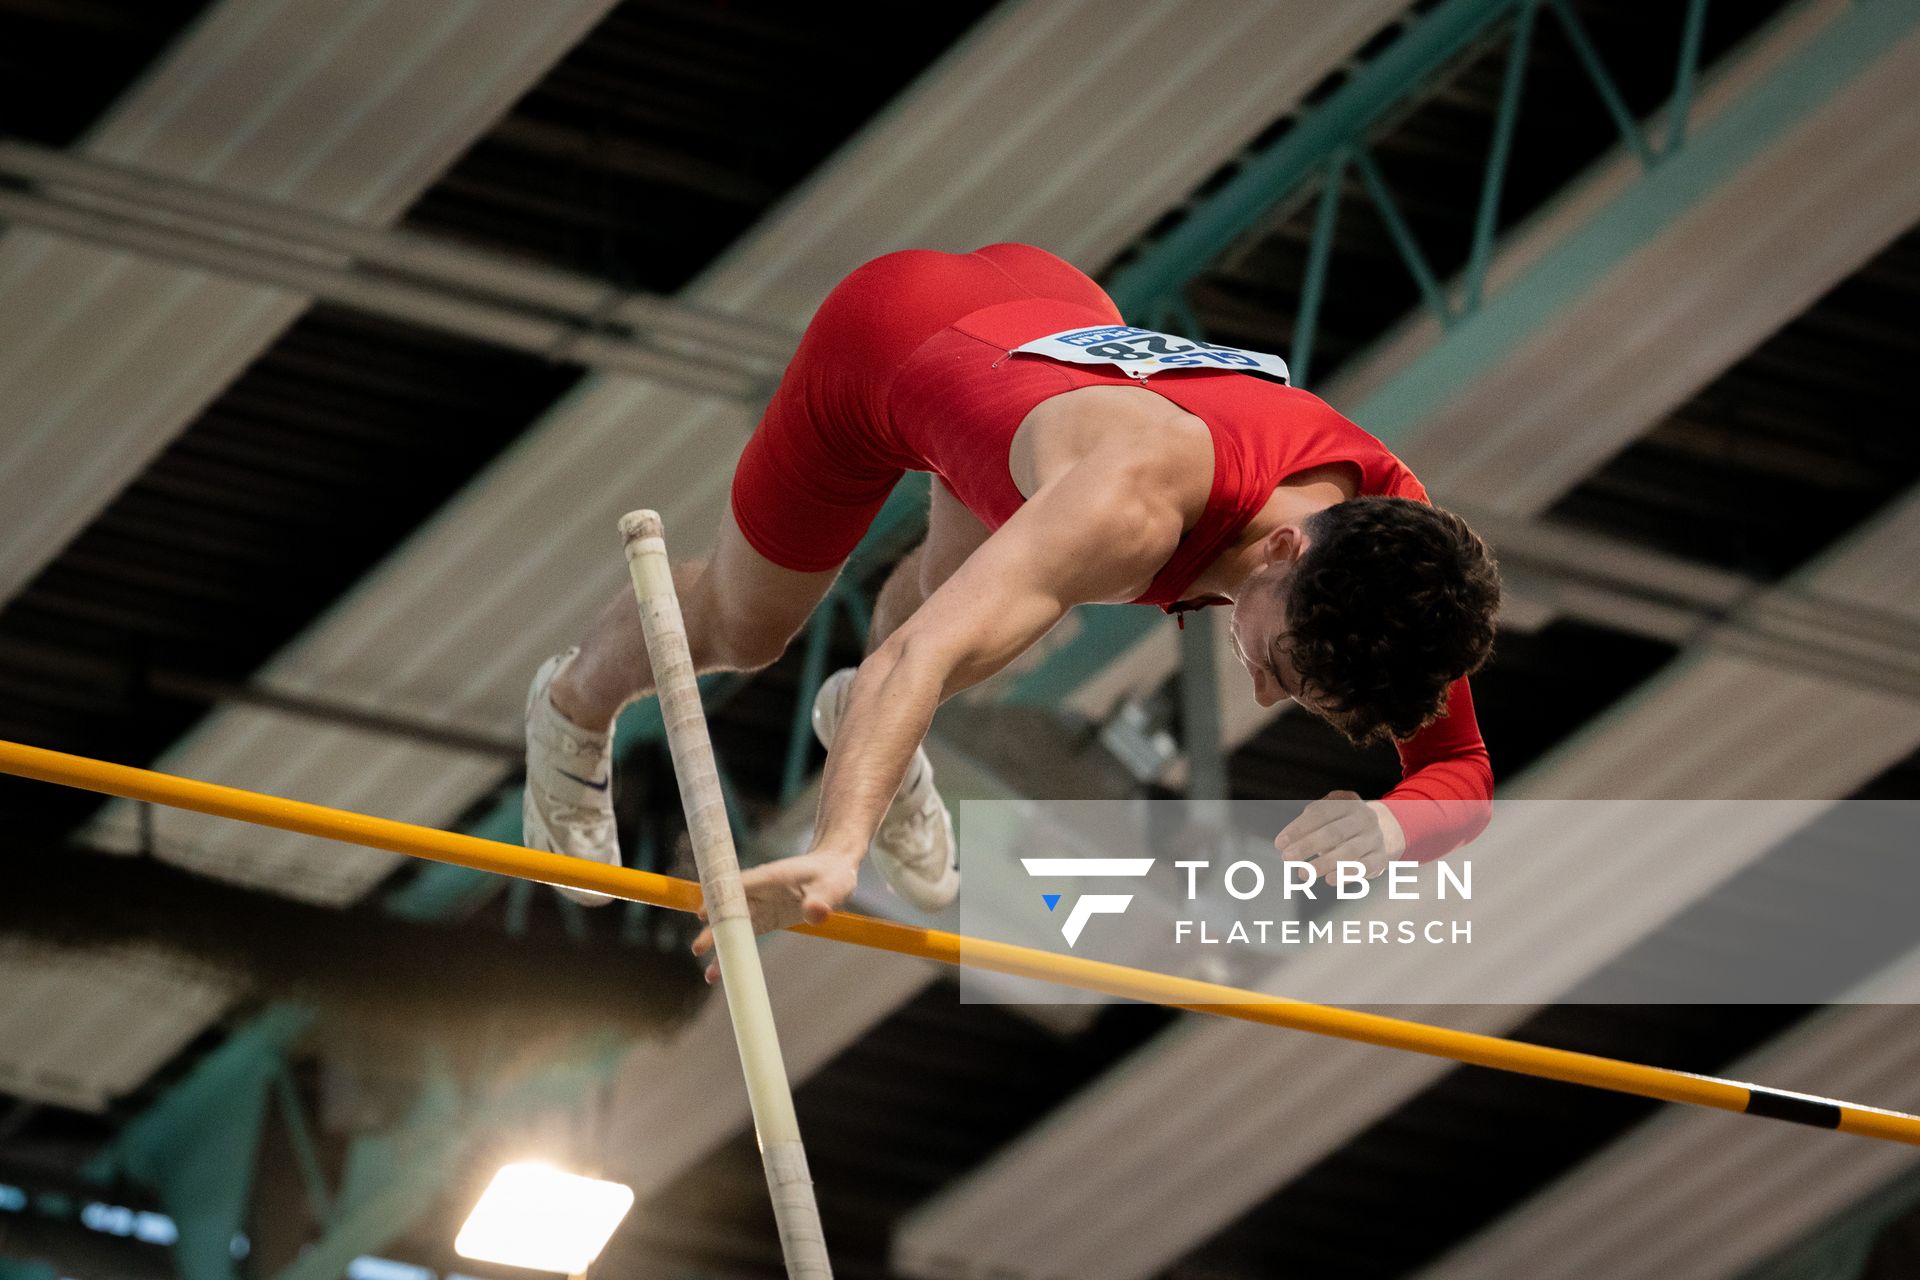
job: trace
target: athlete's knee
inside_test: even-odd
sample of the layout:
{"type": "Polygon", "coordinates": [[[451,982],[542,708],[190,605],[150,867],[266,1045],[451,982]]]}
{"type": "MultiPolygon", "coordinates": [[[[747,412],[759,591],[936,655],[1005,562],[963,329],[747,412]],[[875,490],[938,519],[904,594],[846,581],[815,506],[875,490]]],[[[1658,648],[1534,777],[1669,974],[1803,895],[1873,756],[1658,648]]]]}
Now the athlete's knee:
{"type": "Polygon", "coordinates": [[[755,671],[771,665],[781,657],[799,629],[799,625],[782,618],[772,618],[754,609],[751,602],[703,601],[701,621],[702,640],[696,645],[696,665],[705,670],[722,669],[740,671],[755,671]]]}
{"type": "Polygon", "coordinates": [[[916,604],[925,598],[925,546],[924,541],[904,554],[891,568],[881,588],[883,593],[889,592],[898,597],[916,604]]]}
{"type": "Polygon", "coordinates": [[[917,553],[917,581],[922,602],[929,598],[944,585],[959,565],[950,555],[934,555],[926,544],[922,544],[917,553]]]}
{"type": "Polygon", "coordinates": [[[736,671],[756,671],[771,665],[783,655],[797,632],[797,628],[771,627],[761,622],[744,621],[724,633],[724,651],[721,658],[722,664],[736,671]]]}

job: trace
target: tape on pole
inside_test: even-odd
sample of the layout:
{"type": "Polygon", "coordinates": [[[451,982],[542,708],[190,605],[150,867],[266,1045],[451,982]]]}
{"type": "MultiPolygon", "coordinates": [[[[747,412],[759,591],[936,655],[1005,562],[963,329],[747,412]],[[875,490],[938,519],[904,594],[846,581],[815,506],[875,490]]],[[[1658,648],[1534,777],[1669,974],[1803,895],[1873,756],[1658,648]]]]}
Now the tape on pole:
{"type": "Polygon", "coordinates": [[[619,525],[705,901],[770,1192],[787,1271],[792,1280],[831,1280],[831,1269],[753,930],[687,635],[666,552],[663,525],[657,513],[637,510],[622,517],[619,525]]]}

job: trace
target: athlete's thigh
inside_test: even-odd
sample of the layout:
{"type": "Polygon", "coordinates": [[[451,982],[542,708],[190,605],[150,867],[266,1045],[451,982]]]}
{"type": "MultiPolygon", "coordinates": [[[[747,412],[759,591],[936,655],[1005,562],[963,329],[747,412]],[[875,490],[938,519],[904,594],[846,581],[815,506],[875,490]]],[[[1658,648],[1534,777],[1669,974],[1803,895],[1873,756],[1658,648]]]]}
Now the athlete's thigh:
{"type": "Polygon", "coordinates": [[[788,570],[757,551],[742,533],[730,508],[724,514],[715,547],[698,584],[703,605],[729,642],[752,650],[752,655],[770,662],[799,630],[824,597],[840,571],[840,565],[821,571],[788,570]]]}
{"type": "Polygon", "coordinates": [[[991,532],[937,477],[932,482],[927,537],[921,549],[920,560],[922,598],[932,594],[986,541],[991,532]]]}

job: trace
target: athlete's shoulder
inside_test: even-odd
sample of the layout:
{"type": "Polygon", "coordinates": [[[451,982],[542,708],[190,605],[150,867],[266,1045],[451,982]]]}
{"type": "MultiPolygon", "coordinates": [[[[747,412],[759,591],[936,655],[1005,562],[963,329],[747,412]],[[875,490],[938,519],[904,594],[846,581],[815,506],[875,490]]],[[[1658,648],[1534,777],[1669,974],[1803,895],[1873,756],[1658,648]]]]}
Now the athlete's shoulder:
{"type": "Polygon", "coordinates": [[[1344,441],[1361,463],[1367,481],[1366,492],[1374,496],[1399,497],[1431,505],[1431,500],[1423,484],[1409,467],[1380,439],[1319,397],[1301,388],[1279,388],[1288,396],[1297,422],[1308,422],[1324,434],[1329,443],[1336,440],[1344,441]]]}
{"type": "Polygon", "coordinates": [[[1422,482],[1397,457],[1393,459],[1398,465],[1387,490],[1383,496],[1406,498],[1427,505],[1432,505],[1430,497],[1422,482]]]}

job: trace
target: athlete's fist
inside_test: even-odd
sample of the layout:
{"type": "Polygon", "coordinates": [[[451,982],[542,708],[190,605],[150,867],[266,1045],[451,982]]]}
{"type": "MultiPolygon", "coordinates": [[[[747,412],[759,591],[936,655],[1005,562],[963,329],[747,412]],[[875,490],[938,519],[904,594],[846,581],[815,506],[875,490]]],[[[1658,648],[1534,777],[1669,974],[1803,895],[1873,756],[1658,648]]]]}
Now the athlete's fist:
{"type": "MultiPolygon", "coordinates": [[[[740,873],[756,933],[763,933],[801,923],[819,924],[850,897],[857,881],[858,860],[818,851],[773,861],[740,873]]],[[[691,946],[694,956],[705,957],[714,949],[714,933],[710,926],[701,930],[691,946]]],[[[718,980],[720,973],[717,957],[704,971],[709,984],[718,980]]],[[[704,908],[698,915],[703,922],[708,918],[704,908]]]]}
{"type": "Polygon", "coordinates": [[[1363,801],[1355,792],[1340,790],[1311,803],[1275,838],[1275,846],[1286,860],[1304,862],[1314,869],[1315,879],[1331,879],[1339,862],[1361,863],[1369,880],[1405,852],[1405,838],[1397,821],[1384,803],[1363,801]]]}

